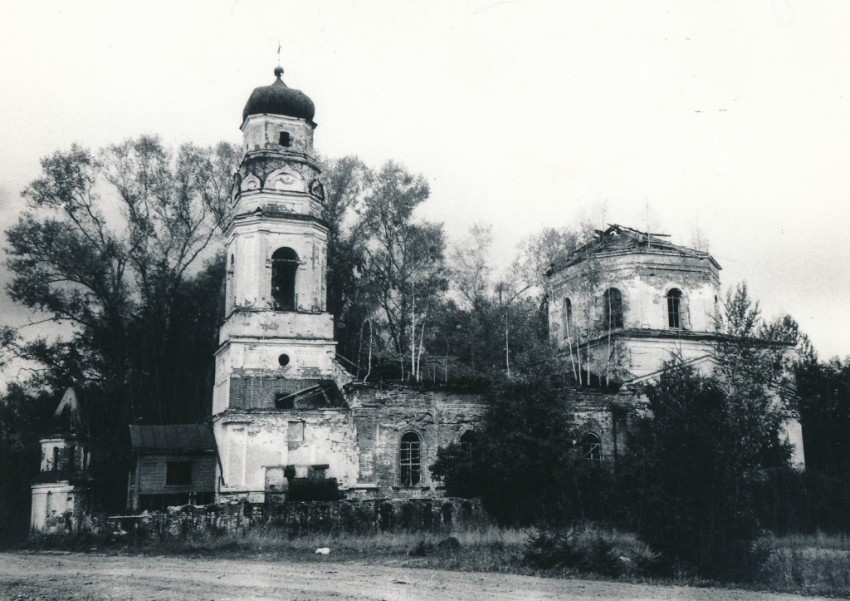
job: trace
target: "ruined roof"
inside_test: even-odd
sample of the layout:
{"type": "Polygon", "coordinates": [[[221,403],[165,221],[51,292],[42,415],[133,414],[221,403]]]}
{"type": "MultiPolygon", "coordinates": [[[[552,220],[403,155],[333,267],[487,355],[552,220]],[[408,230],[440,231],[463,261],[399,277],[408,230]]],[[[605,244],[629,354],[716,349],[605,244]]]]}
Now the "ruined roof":
{"type": "Polygon", "coordinates": [[[278,408],[311,409],[330,407],[342,407],[346,405],[344,397],[336,384],[334,380],[319,379],[312,380],[291,381],[294,386],[290,385],[290,391],[279,394],[275,401],[278,408]]]}
{"type": "Polygon", "coordinates": [[[665,234],[644,232],[628,227],[615,224],[611,224],[606,230],[595,230],[595,235],[593,239],[569,254],[565,260],[553,265],[546,275],[550,275],[593,256],[608,254],[642,253],[667,254],[705,259],[711,261],[720,270],[719,264],[706,252],[674,244],[668,240],[669,235],[665,234]]]}
{"type": "Polygon", "coordinates": [[[51,430],[53,434],[70,435],[88,435],[88,430],[83,411],[79,400],[73,388],[69,386],[63,395],[51,419],[51,430]]]}
{"type": "Polygon", "coordinates": [[[182,452],[203,452],[215,450],[215,441],[212,429],[209,425],[189,424],[185,425],[129,425],[132,451],[141,452],[173,453],[182,452]]]}

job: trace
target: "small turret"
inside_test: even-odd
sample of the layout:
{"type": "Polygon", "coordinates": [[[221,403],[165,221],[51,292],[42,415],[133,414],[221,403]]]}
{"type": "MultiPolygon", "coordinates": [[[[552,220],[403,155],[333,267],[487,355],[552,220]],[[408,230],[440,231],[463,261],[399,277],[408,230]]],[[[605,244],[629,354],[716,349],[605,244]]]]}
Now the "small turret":
{"type": "Polygon", "coordinates": [[[62,397],[52,417],[50,431],[40,440],[41,450],[40,472],[32,485],[31,530],[39,532],[73,532],[79,530],[88,507],[91,478],[89,471],[90,460],[88,428],[80,403],[73,389],[69,387],[62,397]]]}

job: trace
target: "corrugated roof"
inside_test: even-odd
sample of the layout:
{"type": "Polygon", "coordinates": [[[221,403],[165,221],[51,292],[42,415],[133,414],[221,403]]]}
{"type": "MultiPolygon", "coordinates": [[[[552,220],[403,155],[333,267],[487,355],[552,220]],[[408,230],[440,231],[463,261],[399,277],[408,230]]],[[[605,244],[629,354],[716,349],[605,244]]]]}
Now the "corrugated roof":
{"type": "Polygon", "coordinates": [[[169,453],[178,452],[202,452],[215,450],[215,441],[212,429],[210,425],[189,424],[185,425],[130,425],[131,446],[134,451],[141,451],[169,453]]]}

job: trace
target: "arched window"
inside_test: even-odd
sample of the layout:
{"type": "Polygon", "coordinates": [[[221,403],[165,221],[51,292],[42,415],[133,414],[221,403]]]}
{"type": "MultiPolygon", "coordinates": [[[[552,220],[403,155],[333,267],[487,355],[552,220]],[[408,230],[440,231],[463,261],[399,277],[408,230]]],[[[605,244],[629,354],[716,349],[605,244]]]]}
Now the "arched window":
{"type": "Polygon", "coordinates": [[[570,298],[565,298],[564,303],[564,332],[565,338],[572,338],[572,304],[570,298]]]}
{"type": "Polygon", "coordinates": [[[614,288],[609,288],[603,295],[603,320],[602,324],[604,330],[624,327],[622,295],[618,289],[614,288]]]}
{"type": "Polygon", "coordinates": [[[469,430],[462,435],[460,439],[460,445],[462,450],[465,457],[470,458],[472,457],[473,448],[476,442],[477,435],[474,431],[469,430]]]}
{"type": "Polygon", "coordinates": [[[272,254],[272,273],[271,282],[274,310],[281,311],[295,311],[297,304],[295,289],[296,273],[299,262],[297,253],[292,248],[280,248],[272,254]]]}
{"type": "Polygon", "coordinates": [[[681,290],[674,288],[667,293],[667,302],[668,324],[669,328],[678,329],[682,327],[681,308],[681,304],[682,294],[681,290]]]}
{"type": "Polygon", "coordinates": [[[601,444],[599,436],[592,432],[584,435],[580,441],[581,446],[582,458],[589,461],[601,461],[601,444]]]}
{"type": "Polygon", "coordinates": [[[408,432],[402,436],[400,448],[400,482],[402,486],[414,486],[420,483],[421,475],[421,442],[419,436],[413,432],[408,432]]]}

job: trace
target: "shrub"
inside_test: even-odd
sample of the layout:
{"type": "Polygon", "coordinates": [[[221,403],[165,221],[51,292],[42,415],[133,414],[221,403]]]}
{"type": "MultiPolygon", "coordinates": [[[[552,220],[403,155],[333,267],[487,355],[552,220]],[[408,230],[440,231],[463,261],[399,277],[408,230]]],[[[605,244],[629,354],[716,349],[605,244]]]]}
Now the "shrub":
{"type": "Polygon", "coordinates": [[[640,515],[639,534],[655,548],[696,568],[702,576],[747,581],[754,576],[764,555],[755,552],[753,544],[762,526],[757,491],[771,471],[787,465],[788,447],[780,443],[781,414],[770,408],[772,400],[762,387],[728,383],[732,376],[704,377],[679,359],[668,364],[658,382],[647,391],[654,417],[643,420],[629,443],[630,452],[618,467],[622,490],[634,500],[633,515],[640,515]]]}
{"type": "Polygon", "coordinates": [[[524,550],[523,558],[528,565],[545,570],[567,570],[610,577],[616,577],[627,574],[658,575],[662,572],[658,555],[633,535],[595,528],[592,524],[581,527],[559,528],[552,531],[540,529],[530,534],[524,550]]]}

